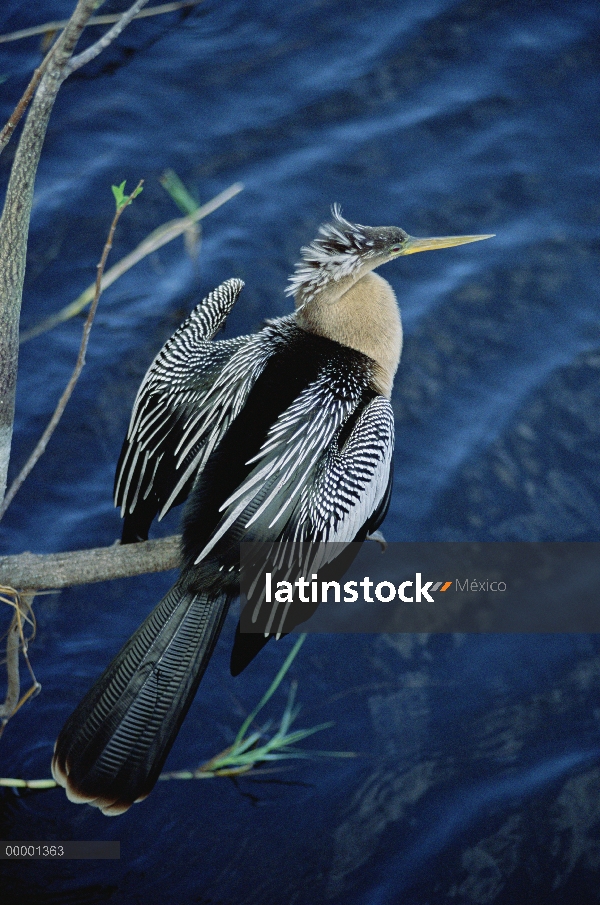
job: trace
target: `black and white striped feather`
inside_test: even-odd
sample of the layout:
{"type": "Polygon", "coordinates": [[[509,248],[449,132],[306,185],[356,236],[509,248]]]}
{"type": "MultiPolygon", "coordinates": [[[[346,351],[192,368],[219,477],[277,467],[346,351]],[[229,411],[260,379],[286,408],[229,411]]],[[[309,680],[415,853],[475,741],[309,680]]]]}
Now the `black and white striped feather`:
{"type": "MultiPolygon", "coordinates": [[[[224,324],[243,287],[242,280],[231,279],[220,285],[199,304],[158,353],[145,376],[137,394],[115,479],[114,500],[124,517],[130,516],[152,495],[155,503],[149,522],[157,511],[163,516],[174,503],[185,496],[195,476],[194,469],[208,438],[199,434],[187,452],[187,458],[177,454],[177,440],[196,411],[203,398],[212,389],[215,378],[234,354],[248,342],[248,336],[220,342],[211,341],[224,324]]],[[[216,423],[214,433],[223,433],[228,425],[216,423]]]]}
{"type": "Polygon", "coordinates": [[[293,535],[289,530],[283,539],[295,542],[310,542],[314,541],[332,543],[351,542],[379,507],[385,495],[393,457],[395,432],[393,411],[387,398],[377,395],[362,411],[345,443],[339,444],[339,434],[322,455],[310,481],[304,485],[293,521],[293,535]]]}
{"type": "MultiPolygon", "coordinates": [[[[362,409],[347,439],[342,442],[343,427],[317,456],[314,465],[306,471],[296,491],[296,502],[289,511],[287,521],[278,538],[282,545],[272,564],[281,579],[295,580],[298,575],[310,576],[337,560],[345,546],[367,534],[361,531],[382,505],[388,493],[394,448],[394,420],[392,407],[385,397],[377,396],[362,409]],[[289,574],[278,570],[287,567],[289,574]]],[[[260,614],[265,633],[282,634],[306,619],[306,608],[296,602],[283,605],[275,601],[266,612],[263,592],[253,606],[252,621],[256,622],[260,614]]]]}
{"type": "Polygon", "coordinates": [[[295,514],[305,488],[311,485],[320,461],[330,448],[345,421],[358,406],[369,385],[369,374],[364,371],[353,372],[342,367],[340,362],[333,360],[326,363],[319,375],[275,421],[258,453],[246,462],[251,469],[246,478],[219,507],[223,515],[204,548],[198,553],[195,562],[199,563],[228,535],[235,540],[269,542],[291,539],[295,514]]]}
{"type": "Polygon", "coordinates": [[[189,593],[181,580],[176,583],[132,636],[85,697],[66,723],[56,743],[52,766],[53,775],[58,783],[66,788],[70,801],[91,803],[108,815],[117,815],[125,811],[133,802],[142,800],[153,787],[181,724],[190,706],[219,634],[230,601],[226,593],[213,595],[189,593]]]}
{"type": "Polygon", "coordinates": [[[178,478],[164,504],[159,517],[165,514],[192,479],[199,474],[231,424],[243,408],[250,391],[272,355],[284,344],[287,338],[286,328],[293,325],[294,319],[293,315],[272,322],[256,334],[246,338],[225,363],[209,389],[196,402],[193,410],[179,425],[174,453],[178,478]]]}

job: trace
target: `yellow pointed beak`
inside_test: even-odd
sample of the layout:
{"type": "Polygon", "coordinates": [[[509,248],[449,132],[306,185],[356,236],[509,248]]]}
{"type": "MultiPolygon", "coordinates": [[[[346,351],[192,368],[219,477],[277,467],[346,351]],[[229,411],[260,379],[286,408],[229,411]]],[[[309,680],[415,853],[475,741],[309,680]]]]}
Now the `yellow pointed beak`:
{"type": "Polygon", "coordinates": [[[478,241],[494,237],[495,234],[488,234],[484,235],[452,236],[424,238],[418,238],[409,235],[398,255],[406,255],[414,253],[451,247],[478,241]]]}

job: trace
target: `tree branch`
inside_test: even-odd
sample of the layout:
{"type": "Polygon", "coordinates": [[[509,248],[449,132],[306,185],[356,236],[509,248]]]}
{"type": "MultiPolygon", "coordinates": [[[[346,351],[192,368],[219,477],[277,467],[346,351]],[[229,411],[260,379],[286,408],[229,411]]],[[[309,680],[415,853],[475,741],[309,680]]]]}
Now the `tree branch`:
{"type": "Polygon", "coordinates": [[[7,690],[4,703],[0,703],[0,737],[7,722],[26,701],[40,690],[27,655],[28,645],[35,635],[35,619],[31,605],[36,592],[41,589],[58,589],[70,586],[174,569],[180,566],[180,535],[167,538],[126,545],[115,544],[111,547],[55,554],[39,555],[28,553],[0,558],[0,601],[14,607],[15,612],[7,635],[6,650],[7,690]],[[32,684],[22,697],[20,691],[19,656],[21,650],[31,676],[32,684]],[[25,636],[24,626],[27,622],[30,628],[30,637],[25,636]]]}
{"type": "Polygon", "coordinates": [[[174,569],[180,567],[180,535],[174,535],[166,538],[125,545],[116,544],[110,547],[50,554],[33,554],[28,552],[11,556],[0,557],[0,584],[8,587],[28,590],[55,589],[174,569]]]}
{"type": "Polygon", "coordinates": [[[40,65],[35,71],[25,91],[6,124],[0,133],[0,154],[8,143],[15,129],[25,112],[29,103],[46,69],[57,44],[53,44],[40,65]]]}
{"type": "MultiPolygon", "coordinates": [[[[136,19],[163,14],[200,4],[204,0],[183,0],[183,2],[169,3],[143,10],[138,5],[138,11],[132,14],[131,10],[121,15],[113,15],[90,17],[86,26],[117,23],[119,31],[112,29],[90,48],[73,59],[69,65],[65,77],[96,56],[121,33],[132,18],[136,19]]],[[[15,129],[23,115],[44,72],[55,45],[51,48],[40,65],[35,71],[27,87],[13,113],[0,133],[0,154],[9,141],[15,129]]],[[[65,21],[52,22],[0,36],[0,43],[39,34],[44,34],[60,30],[69,23],[65,21]]],[[[143,0],[143,5],[149,0],[143,0]]]]}
{"type": "Polygon", "coordinates": [[[0,735],[4,726],[17,709],[20,693],[19,653],[20,641],[18,610],[20,604],[19,595],[15,593],[15,611],[7,634],[6,649],[7,690],[4,702],[0,706],[0,735]]]}
{"type": "Polygon", "coordinates": [[[95,58],[114,41],[148,1],[149,0],[136,0],[128,10],[122,14],[116,23],[97,41],[81,53],[71,59],[65,69],[65,78],[75,71],[95,58]]]}
{"type": "Polygon", "coordinates": [[[38,87],[29,112],[14,159],[3,212],[0,221],[0,498],[4,496],[13,428],[19,341],[18,331],[24,278],[27,243],[35,177],[48,123],[55,100],[63,80],[65,69],[86,23],[99,4],[98,0],[79,0],[69,23],[59,38],[38,87]]]}
{"type": "MultiPolygon", "coordinates": [[[[0,35],[0,44],[39,35],[44,35],[61,30],[67,25],[69,20],[56,20],[6,34],[0,35]]],[[[178,0],[178,2],[170,2],[144,9],[135,16],[136,19],[151,17],[177,11],[198,5],[204,0],[178,0]]],[[[120,20],[120,14],[108,14],[99,16],[94,16],[89,19],[86,27],[112,24],[120,20]]]]}
{"type": "Polygon", "coordinates": [[[0,707],[0,737],[9,720],[25,702],[38,693],[41,687],[34,674],[28,656],[28,644],[35,637],[36,625],[32,605],[35,593],[23,594],[17,592],[11,588],[0,588],[0,601],[14,607],[14,614],[7,635],[6,650],[7,690],[4,703],[0,707]],[[19,652],[22,652],[31,677],[32,684],[22,696],[20,690],[19,652]],[[26,637],[25,630],[27,624],[31,633],[26,637]]]}

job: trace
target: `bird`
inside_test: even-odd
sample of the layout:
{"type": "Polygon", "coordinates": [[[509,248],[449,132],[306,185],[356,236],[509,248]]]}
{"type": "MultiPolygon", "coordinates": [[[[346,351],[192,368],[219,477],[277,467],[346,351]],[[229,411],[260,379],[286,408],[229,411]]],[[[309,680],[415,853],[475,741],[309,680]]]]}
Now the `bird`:
{"type": "MultiPolygon", "coordinates": [[[[237,278],[228,279],[203,299],[155,357],[139,388],[116,472],[114,498],[123,518],[123,544],[146,539],[153,520],[187,499],[182,521],[181,571],[177,581],[120,651],[68,719],[56,741],[52,763],[53,776],[71,801],[93,805],[109,816],[119,815],[151,793],[211,657],[231,601],[239,594],[240,542],[361,542],[376,532],[387,511],[391,497],[395,432],[391,393],[404,342],[400,311],[393,287],[375,269],[399,257],[491,238],[491,234],[416,238],[397,227],[372,227],[346,221],[337,203],[315,239],[304,247],[285,292],[294,299],[294,312],[268,321],[256,333],[231,339],[215,340],[245,285],[237,278]]],[[[267,640],[263,635],[242,634],[237,627],[230,670],[237,675],[267,640]]]]}

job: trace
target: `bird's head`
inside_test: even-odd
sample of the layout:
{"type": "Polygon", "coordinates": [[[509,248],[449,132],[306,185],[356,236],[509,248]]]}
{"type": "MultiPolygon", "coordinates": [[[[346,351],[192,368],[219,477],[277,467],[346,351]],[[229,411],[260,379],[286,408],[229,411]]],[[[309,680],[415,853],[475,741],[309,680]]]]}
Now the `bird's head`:
{"type": "Polygon", "coordinates": [[[325,300],[335,301],[367,273],[395,258],[423,251],[445,248],[489,238],[491,235],[454,236],[423,238],[412,237],[399,227],[373,227],[352,223],[342,217],[339,205],[335,204],[332,209],[332,220],[319,228],[319,235],[309,246],[301,248],[302,259],[296,265],[294,274],[290,278],[285,294],[294,296],[297,308],[303,307],[322,295],[325,300]]]}

